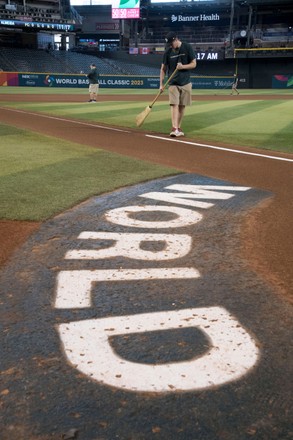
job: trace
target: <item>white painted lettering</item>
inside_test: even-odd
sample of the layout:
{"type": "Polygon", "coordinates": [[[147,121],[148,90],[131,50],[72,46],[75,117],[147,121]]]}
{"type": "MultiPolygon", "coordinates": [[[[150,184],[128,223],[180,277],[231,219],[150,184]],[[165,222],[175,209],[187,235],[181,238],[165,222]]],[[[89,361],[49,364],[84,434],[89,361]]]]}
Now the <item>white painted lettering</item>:
{"type": "Polygon", "coordinates": [[[215,205],[212,203],[202,202],[200,201],[190,200],[195,198],[195,196],[191,194],[185,193],[179,193],[179,194],[167,192],[149,192],[151,193],[147,193],[140,195],[140,197],[146,198],[163,201],[165,202],[184,205],[193,206],[199,208],[206,209],[210,208],[215,205]]]}
{"type": "Polygon", "coordinates": [[[158,261],[170,260],[183,257],[188,254],[191,248],[192,239],[189,235],[179,234],[151,234],[129,233],[97,232],[88,232],[84,231],[79,235],[78,239],[105,240],[115,241],[115,244],[103,249],[95,250],[73,250],[66,253],[65,259],[100,259],[121,256],[128,258],[141,260],[158,261]],[[164,243],[163,250],[160,251],[143,249],[142,245],[147,242],[164,243]]]}
{"type": "Polygon", "coordinates": [[[184,208],[180,208],[172,206],[126,206],[128,207],[117,208],[104,213],[107,220],[113,223],[128,227],[145,228],[175,228],[187,226],[197,223],[202,219],[202,215],[200,213],[184,208]],[[154,212],[170,213],[176,216],[176,218],[172,220],[167,220],[163,215],[159,221],[154,221],[142,220],[135,218],[131,218],[131,215],[141,213],[141,214],[152,213],[156,213],[154,212]]]}
{"type": "MultiPolygon", "coordinates": [[[[98,382],[129,391],[144,392],[175,392],[210,388],[236,380],[245,374],[257,363],[259,352],[255,341],[232,315],[226,309],[219,307],[207,307],[149,313],[79,321],[61,324],[58,328],[67,358],[80,371],[98,382]],[[146,364],[129,361],[118,355],[111,346],[111,336],[120,336],[158,331],[188,328],[197,328],[207,336],[208,342],[206,352],[189,360],[162,364],[146,364]]],[[[184,257],[191,251],[192,238],[188,235],[178,234],[144,233],[122,232],[84,231],[77,237],[81,240],[100,240],[95,245],[95,249],[74,249],[66,253],[65,259],[94,260],[121,257],[149,261],[166,261],[184,257]]],[[[94,283],[105,282],[123,282],[142,280],[146,282],[154,280],[196,279],[200,277],[199,271],[191,267],[160,268],[71,270],[59,272],[57,280],[55,307],[61,309],[91,308],[93,295],[99,295],[99,287],[94,283]]],[[[203,215],[191,209],[173,206],[141,206],[137,205],[112,209],[105,213],[105,219],[112,223],[131,228],[153,229],[179,228],[193,225],[201,221],[203,215]]],[[[195,185],[175,184],[165,187],[164,191],[141,194],[140,197],[176,204],[205,209],[215,206],[213,200],[227,200],[235,196],[235,191],[248,191],[249,187],[210,185],[195,185]]],[[[212,17],[203,15],[201,19],[206,21],[212,17]]]]}
{"type": "Polygon", "coordinates": [[[181,204],[206,209],[211,208],[215,204],[190,199],[206,199],[225,200],[229,199],[234,196],[234,194],[221,192],[224,190],[230,190],[245,191],[251,188],[246,187],[222,186],[200,185],[192,185],[177,184],[169,186],[165,188],[180,191],[186,191],[183,193],[157,192],[153,192],[147,193],[140,195],[140,197],[163,201],[170,203],[181,204]]]}
{"type": "Polygon", "coordinates": [[[120,281],[143,280],[186,279],[192,279],[200,277],[199,271],[193,268],[183,267],[177,267],[173,268],[158,268],[136,269],[117,269],[95,270],[84,270],[60,271],[57,277],[57,283],[55,307],[60,309],[69,308],[86,308],[92,306],[91,297],[92,284],[95,282],[103,282],[110,281],[115,282],[120,281]]]}
{"type": "Polygon", "coordinates": [[[137,392],[167,392],[186,391],[211,388],[238,379],[249,371],[256,363],[258,359],[258,349],[254,340],[231,314],[226,309],[219,307],[198,308],[114,317],[66,323],[59,326],[59,331],[67,358],[79,371],[97,381],[114,387],[137,392]],[[206,334],[210,342],[206,352],[200,357],[196,357],[186,361],[162,364],[146,364],[131,362],[115,353],[109,342],[109,337],[114,336],[183,328],[196,327],[206,334]]]}

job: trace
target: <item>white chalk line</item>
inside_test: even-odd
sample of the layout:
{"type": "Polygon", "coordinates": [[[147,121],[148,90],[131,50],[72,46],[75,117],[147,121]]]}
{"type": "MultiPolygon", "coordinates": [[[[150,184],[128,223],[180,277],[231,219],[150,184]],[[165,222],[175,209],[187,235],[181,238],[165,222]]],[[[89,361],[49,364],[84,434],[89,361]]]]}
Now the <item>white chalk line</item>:
{"type": "MultiPolygon", "coordinates": [[[[293,159],[285,158],[274,156],[266,155],[258,153],[247,152],[239,150],[221,147],[193,142],[167,138],[159,136],[151,135],[146,134],[145,136],[148,137],[161,140],[181,143],[189,145],[197,146],[205,148],[213,149],[240,154],[247,155],[276,160],[291,162],[293,162],[293,159]]],[[[14,109],[6,107],[0,107],[0,109],[8,110],[14,112],[27,114],[31,115],[50,119],[82,125],[113,131],[121,132],[126,133],[132,133],[126,130],[116,128],[97,125],[79,121],[46,115],[38,113],[29,112],[21,110],[14,109]]]]}
{"type": "Polygon", "coordinates": [[[239,150],[221,147],[205,144],[198,143],[189,141],[185,141],[176,139],[172,139],[153,135],[146,135],[144,136],[148,137],[161,140],[181,143],[189,145],[197,146],[205,148],[213,149],[240,154],[254,156],[256,156],[269,159],[278,160],[282,161],[293,162],[293,159],[274,156],[266,155],[258,153],[247,152],[239,150]]]}
{"type": "Polygon", "coordinates": [[[47,115],[38,113],[30,112],[27,111],[14,109],[6,107],[0,107],[1,109],[8,110],[14,112],[36,116],[60,121],[65,122],[76,124],[83,125],[91,127],[99,128],[112,131],[122,132],[126,133],[130,133],[132,132],[126,130],[110,127],[102,126],[74,120],[57,117],[47,115]]]}

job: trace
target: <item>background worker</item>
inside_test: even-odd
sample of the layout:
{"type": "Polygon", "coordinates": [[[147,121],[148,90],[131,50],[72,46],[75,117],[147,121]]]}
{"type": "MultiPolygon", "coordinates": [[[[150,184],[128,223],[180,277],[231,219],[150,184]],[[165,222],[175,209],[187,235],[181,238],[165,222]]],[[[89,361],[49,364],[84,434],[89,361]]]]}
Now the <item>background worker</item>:
{"type": "Polygon", "coordinates": [[[89,82],[89,90],[90,98],[88,102],[96,103],[94,102],[96,102],[99,86],[99,75],[97,71],[96,65],[93,62],[90,66],[90,71],[87,75],[89,82]]]}
{"type": "Polygon", "coordinates": [[[181,42],[178,38],[175,32],[169,32],[166,36],[165,40],[167,44],[167,47],[163,57],[163,61],[160,72],[160,89],[162,90],[166,73],[167,72],[170,77],[177,67],[177,71],[169,84],[169,102],[171,110],[172,129],[170,133],[170,137],[175,137],[184,136],[181,125],[185,110],[185,106],[191,105],[192,99],[192,85],[190,79],[190,71],[196,67],[196,63],[195,54],[192,47],[189,43],[181,42]]]}
{"type": "Polygon", "coordinates": [[[235,94],[233,93],[235,92],[238,96],[239,94],[239,92],[237,88],[238,84],[238,78],[235,72],[234,77],[232,85],[231,95],[235,94]]]}

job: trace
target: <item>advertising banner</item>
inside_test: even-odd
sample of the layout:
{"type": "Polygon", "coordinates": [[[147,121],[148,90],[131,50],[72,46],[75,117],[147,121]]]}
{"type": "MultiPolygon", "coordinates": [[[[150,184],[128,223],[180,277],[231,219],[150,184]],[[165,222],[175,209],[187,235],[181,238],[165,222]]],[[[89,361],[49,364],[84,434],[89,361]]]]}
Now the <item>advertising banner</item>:
{"type": "Polygon", "coordinates": [[[191,77],[191,79],[192,85],[194,89],[223,89],[231,87],[232,81],[231,77],[191,77]]]}
{"type": "Polygon", "coordinates": [[[112,19],[136,19],[140,18],[140,0],[113,0],[112,5],[112,19]]]}
{"type": "Polygon", "coordinates": [[[272,88],[293,88],[293,74],[288,74],[282,75],[284,74],[279,74],[277,75],[273,75],[272,80],[272,88]]]}
{"type": "Polygon", "coordinates": [[[18,76],[19,86],[52,87],[72,87],[77,88],[84,87],[88,87],[89,83],[87,78],[83,75],[71,75],[53,74],[31,73],[20,73],[18,76]]]}
{"type": "MultiPolygon", "coordinates": [[[[28,73],[0,72],[0,86],[42,87],[59,88],[88,88],[89,84],[87,77],[81,74],[73,75],[60,74],[28,73]]],[[[159,76],[148,76],[106,75],[100,75],[99,83],[101,88],[125,88],[148,89],[159,89],[160,82],[159,80],[159,76]]],[[[193,76],[191,80],[194,89],[221,89],[230,87],[232,81],[231,77],[197,77],[193,76]]]]}
{"type": "Polygon", "coordinates": [[[19,76],[17,72],[6,72],[2,71],[4,72],[0,72],[0,86],[17,86],[19,85],[18,76],[19,76]]]}
{"type": "Polygon", "coordinates": [[[18,20],[4,19],[0,19],[0,26],[3,26],[11,28],[22,28],[40,30],[46,30],[63,31],[67,32],[76,30],[75,29],[75,25],[74,24],[70,24],[42,22],[38,22],[27,20],[18,20]]]}

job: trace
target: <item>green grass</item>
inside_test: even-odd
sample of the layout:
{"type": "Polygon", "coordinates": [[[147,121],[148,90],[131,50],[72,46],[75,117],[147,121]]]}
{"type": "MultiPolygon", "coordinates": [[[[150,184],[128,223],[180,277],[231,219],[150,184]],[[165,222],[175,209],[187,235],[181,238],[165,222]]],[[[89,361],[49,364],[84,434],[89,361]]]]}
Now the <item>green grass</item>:
{"type": "MultiPolygon", "coordinates": [[[[242,99],[209,101],[198,100],[194,97],[192,107],[187,107],[182,127],[188,137],[200,142],[219,143],[265,149],[289,153],[293,153],[292,133],[293,129],[292,115],[293,111],[293,101],[289,99],[242,99]]],[[[148,105],[149,101],[116,101],[100,102],[94,105],[86,103],[12,103],[4,102],[2,105],[33,112],[39,112],[61,117],[74,118],[80,120],[124,127],[136,128],[135,121],[136,116],[148,105]]],[[[170,129],[170,110],[166,101],[158,101],[140,130],[164,134],[168,133],[170,129]]]]}
{"type": "Polygon", "coordinates": [[[120,187],[168,175],[177,174],[177,170],[137,160],[89,147],[82,146],[57,139],[39,135],[12,127],[0,124],[0,219],[42,221],[67,209],[92,196],[111,191],[120,187]]]}
{"type": "MultiPolygon", "coordinates": [[[[78,88],[30,87],[0,87],[0,94],[7,95],[15,94],[20,95],[54,94],[73,95],[83,95],[88,96],[88,88],[78,88]]],[[[158,91],[156,89],[112,88],[106,88],[100,87],[99,92],[102,95],[150,95],[155,96],[158,91]]],[[[258,95],[262,96],[275,95],[293,96],[293,88],[288,89],[241,89],[241,96],[258,95]]],[[[193,89],[193,96],[202,95],[221,95],[226,96],[230,94],[230,89],[193,89]]]]}
{"type": "MultiPolygon", "coordinates": [[[[43,136],[0,124],[0,218],[6,219],[42,221],[65,210],[90,197],[125,186],[152,179],[178,173],[178,170],[162,167],[93,148],[70,143],[63,140],[43,136]]],[[[292,99],[269,99],[269,94],[275,94],[293,97],[293,90],[244,90],[237,99],[212,101],[196,100],[197,95],[230,94],[227,90],[218,91],[194,90],[193,106],[187,108],[183,126],[186,135],[196,141],[215,144],[219,142],[236,146],[244,146],[293,153],[293,144],[292,140],[293,124],[292,118],[293,110],[292,99]],[[259,99],[247,99],[251,94],[259,95],[259,99]],[[247,95],[245,100],[240,98],[247,95]]],[[[2,101],[0,105],[27,111],[44,113],[58,117],[66,117],[81,120],[137,129],[134,118],[153,100],[156,90],[101,89],[100,94],[146,94],[150,97],[142,102],[139,96],[137,101],[115,101],[101,102],[94,105],[86,103],[57,103],[9,102],[10,94],[44,93],[53,94],[83,94],[87,98],[87,89],[71,89],[21,88],[1,87],[0,92],[2,101]]],[[[170,110],[166,101],[158,100],[140,130],[166,135],[170,129],[170,110]]]]}

